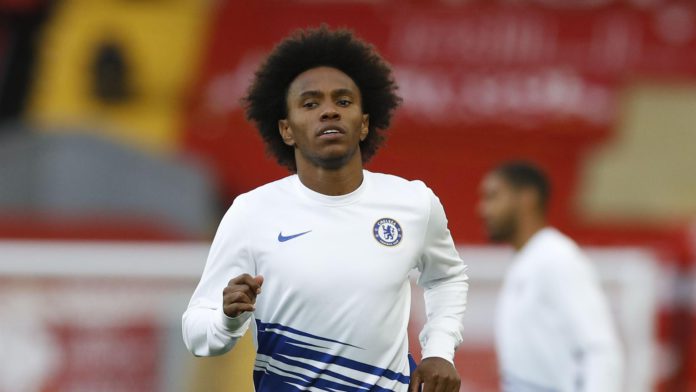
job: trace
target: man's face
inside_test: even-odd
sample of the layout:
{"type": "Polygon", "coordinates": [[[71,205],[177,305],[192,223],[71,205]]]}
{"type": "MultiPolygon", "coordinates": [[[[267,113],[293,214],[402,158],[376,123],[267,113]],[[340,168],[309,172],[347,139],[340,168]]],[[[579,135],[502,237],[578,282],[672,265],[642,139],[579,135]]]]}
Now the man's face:
{"type": "Polygon", "coordinates": [[[518,221],[517,214],[519,207],[519,199],[518,194],[515,189],[511,186],[498,174],[492,173],[486,176],[482,182],[480,188],[479,214],[483,221],[489,239],[496,242],[506,242],[511,240],[517,230],[518,221]]]}
{"type": "Polygon", "coordinates": [[[296,148],[296,158],[299,168],[301,159],[315,166],[332,169],[340,168],[360,153],[359,144],[368,134],[368,115],[362,113],[362,103],[359,89],[350,77],[337,69],[328,67],[318,67],[306,71],[297,76],[289,87],[287,98],[288,118],[279,121],[279,129],[285,143],[296,148]]]}

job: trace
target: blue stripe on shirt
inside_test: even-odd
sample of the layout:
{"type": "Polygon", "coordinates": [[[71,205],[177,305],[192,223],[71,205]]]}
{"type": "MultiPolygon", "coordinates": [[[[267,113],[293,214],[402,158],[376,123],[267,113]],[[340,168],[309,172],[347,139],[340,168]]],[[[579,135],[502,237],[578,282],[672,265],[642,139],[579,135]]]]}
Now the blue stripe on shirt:
{"type": "Polygon", "coordinates": [[[395,380],[399,383],[408,385],[410,377],[407,375],[322,351],[331,349],[311,342],[301,340],[301,337],[307,337],[315,340],[357,348],[359,347],[346,343],[310,334],[290,327],[275,323],[266,323],[256,320],[257,330],[258,354],[269,357],[277,364],[287,365],[286,370],[271,363],[258,360],[254,374],[254,380],[257,392],[267,391],[280,392],[300,390],[310,386],[329,391],[360,391],[389,392],[390,390],[320,367],[302,360],[314,361],[328,365],[338,365],[368,375],[376,376],[381,379],[395,380]],[[287,331],[297,337],[291,337],[281,333],[287,331]],[[305,370],[304,374],[297,370],[305,370]],[[328,381],[326,377],[333,378],[328,381]]]}

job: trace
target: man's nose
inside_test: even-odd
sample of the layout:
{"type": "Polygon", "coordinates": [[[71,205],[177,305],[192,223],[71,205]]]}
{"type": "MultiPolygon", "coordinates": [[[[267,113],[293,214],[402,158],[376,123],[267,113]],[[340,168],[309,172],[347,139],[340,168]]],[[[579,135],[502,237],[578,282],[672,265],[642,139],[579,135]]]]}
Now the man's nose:
{"type": "Polygon", "coordinates": [[[338,120],[340,119],[340,115],[336,109],[333,105],[328,105],[324,110],[321,115],[321,119],[322,121],[333,120],[338,120]]]}

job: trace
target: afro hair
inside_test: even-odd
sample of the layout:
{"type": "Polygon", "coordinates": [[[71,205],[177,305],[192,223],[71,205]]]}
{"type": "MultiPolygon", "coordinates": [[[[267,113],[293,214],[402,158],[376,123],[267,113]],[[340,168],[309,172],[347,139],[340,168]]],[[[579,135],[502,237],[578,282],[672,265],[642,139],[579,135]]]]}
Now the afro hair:
{"type": "Polygon", "coordinates": [[[268,152],[275,157],[279,164],[286,167],[292,172],[296,172],[294,147],[286,145],[279,134],[278,121],[287,118],[287,95],[290,84],[300,74],[310,69],[326,66],[338,69],[350,77],[359,89],[362,97],[362,111],[369,115],[369,134],[360,144],[363,163],[367,162],[384,142],[384,133],[389,126],[393,112],[401,102],[401,98],[396,95],[397,86],[393,78],[391,68],[375,50],[373,46],[355,37],[351,31],[342,29],[332,31],[327,26],[323,25],[318,28],[296,31],[278,44],[256,72],[253,82],[243,100],[247,119],[256,125],[266,145],[268,152]]]}

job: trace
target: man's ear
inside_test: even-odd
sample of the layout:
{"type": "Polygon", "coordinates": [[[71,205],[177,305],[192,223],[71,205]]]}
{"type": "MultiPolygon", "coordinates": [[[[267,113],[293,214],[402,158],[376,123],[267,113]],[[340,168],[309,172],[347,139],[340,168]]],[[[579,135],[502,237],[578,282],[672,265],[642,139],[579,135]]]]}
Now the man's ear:
{"type": "Polygon", "coordinates": [[[362,125],[360,133],[360,140],[363,142],[369,133],[369,114],[363,114],[362,117],[362,125]]]}
{"type": "Polygon", "coordinates": [[[279,132],[285,144],[289,146],[294,146],[295,144],[293,133],[289,123],[287,119],[282,119],[278,121],[279,132]]]}
{"type": "Polygon", "coordinates": [[[538,192],[534,189],[530,187],[524,187],[519,190],[519,195],[520,201],[525,210],[532,211],[540,210],[541,209],[539,197],[538,192]]]}

